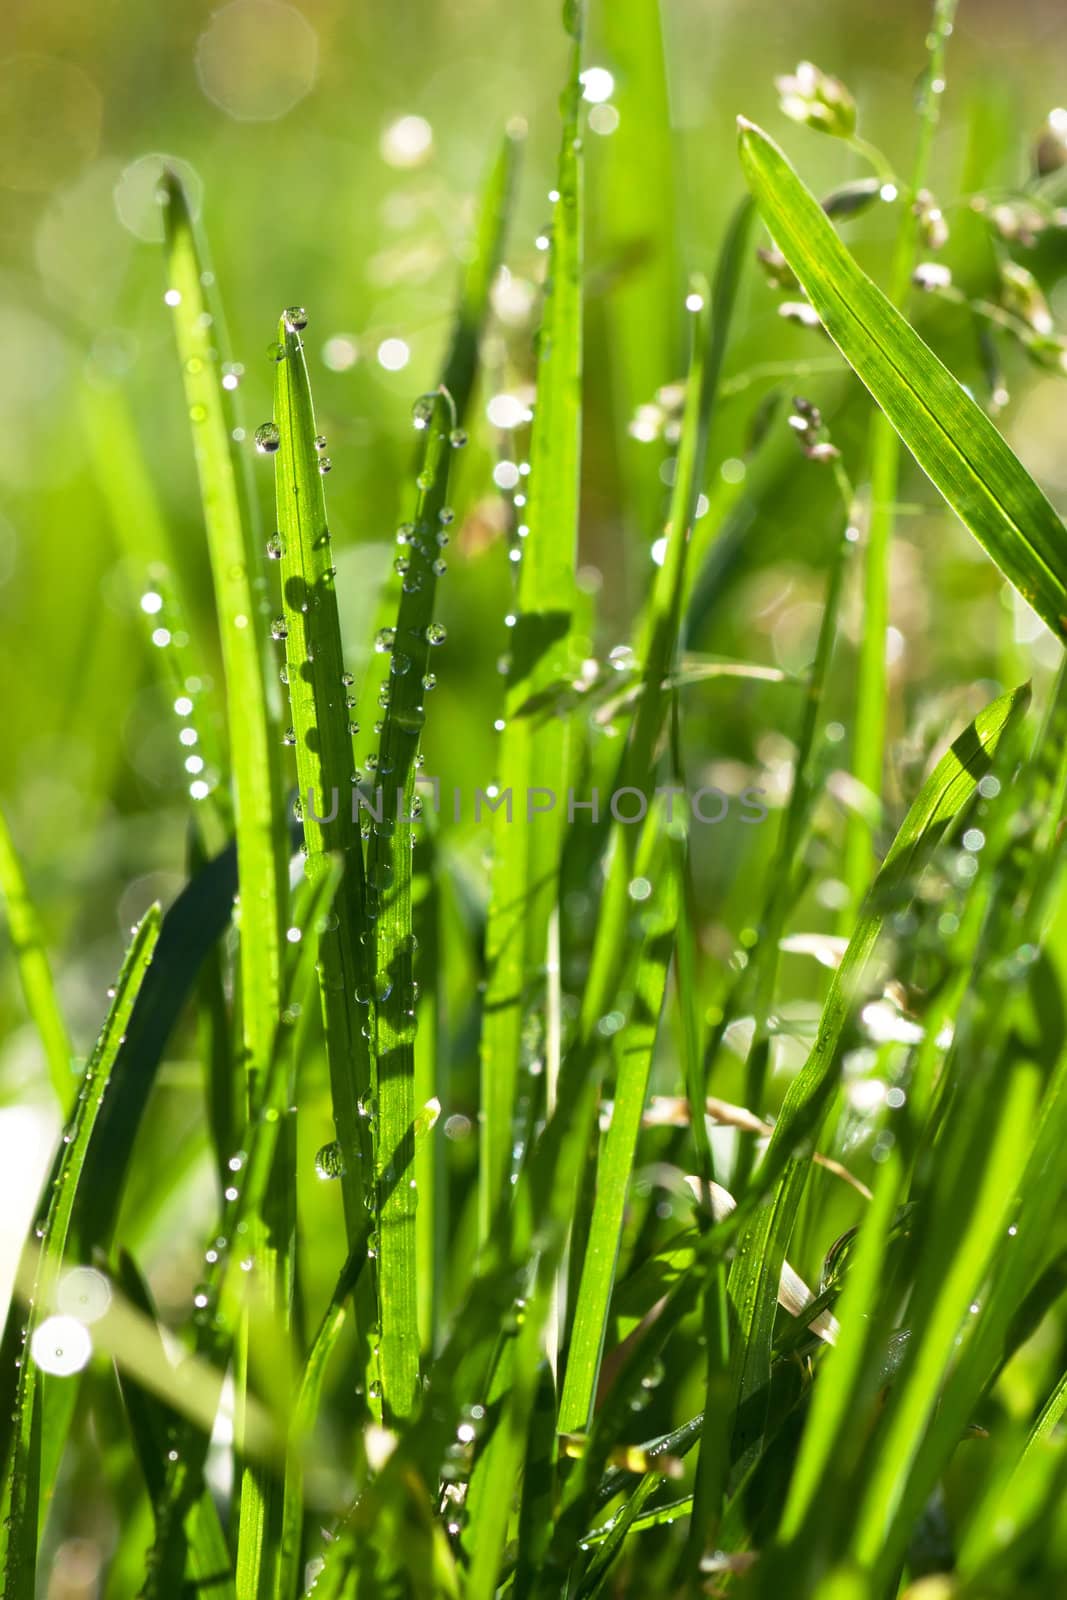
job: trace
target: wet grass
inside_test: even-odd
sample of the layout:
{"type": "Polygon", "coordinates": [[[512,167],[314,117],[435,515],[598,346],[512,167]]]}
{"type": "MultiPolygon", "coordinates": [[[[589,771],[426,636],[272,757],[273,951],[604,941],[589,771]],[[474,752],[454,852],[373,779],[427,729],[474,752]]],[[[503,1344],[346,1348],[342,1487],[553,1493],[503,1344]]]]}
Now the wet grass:
{"type": "MultiPolygon", "coordinates": [[[[401,521],[353,632],[344,558],[356,541],[330,519],[331,474],[346,452],[319,433],[308,310],[287,306],[274,335],[270,417],[246,431],[205,244],[178,179],[164,178],[166,284],[200,488],[223,691],[178,665],[194,565],[178,538],[149,551],[162,519],[122,405],[103,401],[90,432],[116,522],[142,564],[158,675],[194,754],[186,888],[137,928],[89,1063],[76,1062],[28,876],[0,822],[0,883],[27,1012],[65,1129],[22,1255],[0,1357],[5,1597],[47,1595],[58,1542],[98,1536],[78,1508],[87,1473],[100,1476],[114,1523],[98,1593],[161,1600],[193,1591],[250,1600],[367,1596],[793,1595],[831,1600],[1047,1596],[1064,1582],[1067,1104],[1062,827],[1067,801],[1067,530],[993,419],[992,395],[962,385],[933,348],[961,300],[932,293],[920,334],[904,305],[915,260],[942,247],[927,198],[889,182],[891,163],[858,135],[849,91],[808,67],[783,86],[783,110],[878,172],[820,204],[769,135],[743,119],[739,168],[748,185],[715,255],[677,296],[687,373],[636,415],[636,438],[667,445],[660,542],[635,605],[607,613],[582,563],[597,375],[583,371],[590,289],[584,7],[571,0],[552,220],[545,233],[538,336],[516,353],[495,297],[513,209],[516,139],[505,141],[486,178],[439,385],[416,397],[394,492],[401,521]],[[1026,600],[1045,629],[1027,682],[1012,650],[940,689],[910,765],[887,734],[889,574],[909,456],[977,543],[967,582],[1026,600]],[[813,571],[816,618],[804,659],[781,668],[759,658],[759,605],[727,629],[735,572],[762,537],[756,513],[785,521],[813,571]],[[530,439],[495,475],[509,514],[492,535],[475,487],[476,395],[511,361],[531,387],[501,435],[530,439]],[[766,289],[750,285],[759,221],[761,260],[823,354],[731,369],[766,289]],[[463,622],[486,543],[509,574],[498,671],[463,622]],[[841,237],[853,214],[901,205],[888,299],[841,237]],[[725,735],[749,786],[718,789],[696,693],[738,696],[743,712],[725,735]],[[842,420],[796,395],[785,425],[774,386],[830,365],[842,420]],[[754,768],[751,722],[789,731],[775,795],[754,768]],[[709,866],[707,809],[726,803],[729,859],[709,866]],[[257,451],[275,489],[266,531],[248,461],[257,451]],[[198,1094],[210,1110],[187,1135],[166,1116],[198,1094]],[[497,739],[481,746],[464,694],[490,713],[497,739]],[[463,784],[430,788],[427,751],[463,784]]],[[[1022,267],[1001,276],[1000,334],[1049,368],[1041,290],[1022,267]]],[[[940,4],[931,36],[916,185],[925,183],[953,7],[940,4]]],[[[948,583],[926,595],[931,635],[950,639],[967,604],[948,583]]],[[[644,370],[675,372],[631,307],[622,324],[644,370]]],[[[642,79],[650,165],[664,157],[663,99],[642,79]]],[[[647,14],[641,73],[663,53],[647,14]]]]}

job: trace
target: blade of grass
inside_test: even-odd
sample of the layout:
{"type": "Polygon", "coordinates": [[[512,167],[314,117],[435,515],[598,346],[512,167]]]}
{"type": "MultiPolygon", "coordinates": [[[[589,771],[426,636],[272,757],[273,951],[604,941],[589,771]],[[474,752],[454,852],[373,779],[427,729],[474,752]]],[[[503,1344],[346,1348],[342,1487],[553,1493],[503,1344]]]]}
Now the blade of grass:
{"type": "Polygon", "coordinates": [[[316,426],[301,331],[304,318],[283,313],[277,334],[283,355],[276,367],[274,418],[279,434],[276,464],[278,531],[273,549],[279,556],[283,610],[279,633],[283,633],[305,850],[304,875],[312,883],[328,868],[335,852],[345,865],[334,913],[320,938],[320,990],[349,1249],[361,1227],[372,1158],[369,1130],[360,1104],[371,1092],[370,1044],[362,1032],[355,991],[368,983],[369,966],[361,939],[366,927],[364,864],[355,804],[355,773],[350,726],[351,676],[345,665],[316,426]]]}
{"type": "Polygon", "coordinates": [[[582,1432],[590,1425],[607,1328],[624,1215],[661,1014],[679,906],[677,873],[665,846],[662,817],[654,812],[643,831],[642,850],[635,862],[637,876],[653,884],[653,894],[641,909],[641,934],[626,989],[634,995],[630,1018],[616,1048],[617,1070],[613,1113],[597,1169],[596,1191],[570,1339],[557,1426],[561,1432],[582,1432]]]}
{"type": "Polygon", "coordinates": [[[85,1168],[85,1157],[119,1046],[158,939],[160,908],[153,905],[137,929],[126,956],[104,1026],[85,1071],[40,1229],[40,1249],[34,1279],[16,1392],[12,1438],[5,1476],[8,1490],[5,1518],[4,1594],[11,1600],[31,1600],[35,1594],[39,1507],[50,1499],[52,1484],[40,1478],[42,1416],[49,1377],[34,1344],[47,1316],[52,1312],[66,1256],[72,1212],[85,1168]]]}
{"type": "Polygon", "coordinates": [[[5,903],[9,930],[20,981],[29,1014],[38,1032],[52,1085],[64,1116],[69,1113],[76,1092],[73,1051],[56,993],[41,927],[4,814],[0,808],[0,891],[5,903]]]}
{"type": "MultiPolygon", "coordinates": [[[[380,1319],[379,1368],[383,1417],[402,1421],[414,1412],[419,1390],[419,1333],[416,1277],[415,1100],[415,1047],[418,993],[415,984],[411,887],[415,789],[420,736],[425,719],[424,686],[431,649],[445,642],[445,628],[432,620],[440,558],[435,534],[452,516],[446,505],[454,419],[450,396],[440,391],[415,403],[414,421],[424,440],[412,539],[413,565],[402,592],[395,626],[377,639],[378,646],[390,659],[389,691],[376,766],[378,811],[372,823],[368,851],[368,912],[374,927],[376,965],[371,1026],[375,1029],[375,1191],[380,1319]]],[[[371,1008],[372,994],[362,996],[371,1008]]]]}
{"type": "Polygon", "coordinates": [[[481,1102],[479,1181],[479,1230],[482,1241],[488,1237],[496,1208],[507,1194],[525,1007],[545,965],[549,913],[554,900],[564,824],[557,803],[568,782],[568,724],[552,715],[537,723],[516,714],[521,704],[570,672],[580,481],[582,355],[583,189],[579,126],[581,52],[585,5],[570,1],[563,12],[572,47],[563,107],[563,126],[539,346],[536,414],[531,443],[527,536],[523,541],[499,761],[500,787],[519,796],[520,810],[511,820],[503,809],[495,813],[491,894],[486,935],[487,983],[481,1041],[481,1102]],[[555,790],[557,807],[551,815],[528,816],[530,790],[555,790]]]}
{"type": "Polygon", "coordinates": [[[247,482],[235,448],[233,398],[221,381],[227,341],[220,307],[207,286],[211,281],[185,193],[176,176],[167,173],[162,186],[168,289],[191,424],[213,577],[226,682],[230,744],[236,797],[238,876],[241,898],[242,958],[240,964],[241,1010],[249,1107],[256,1101],[256,1075],[265,1072],[279,1011],[281,929],[286,885],[280,782],[279,737],[264,670],[267,634],[263,588],[255,578],[259,565],[247,482]]]}
{"type": "Polygon", "coordinates": [[[985,414],[850,256],[819,205],[771,139],[752,123],[740,118],[740,152],[746,177],[779,247],[805,289],[826,330],[885,413],[925,473],[1002,572],[1061,640],[1067,638],[1067,536],[1056,512],[985,414]]]}

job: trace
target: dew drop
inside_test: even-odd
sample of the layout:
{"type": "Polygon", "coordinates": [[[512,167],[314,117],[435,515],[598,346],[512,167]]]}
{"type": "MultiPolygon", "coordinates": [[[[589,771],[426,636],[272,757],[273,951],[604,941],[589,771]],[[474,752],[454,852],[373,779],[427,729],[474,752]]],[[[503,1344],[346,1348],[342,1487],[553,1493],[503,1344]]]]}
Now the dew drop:
{"type": "Polygon", "coordinates": [[[285,544],[280,534],[276,533],[267,541],[266,548],[266,553],[269,559],[274,560],[278,560],[285,554],[285,544]]]}
{"type": "Polygon", "coordinates": [[[319,458],[318,469],[321,475],[327,475],[332,469],[332,460],[327,456],[323,456],[319,458]]]}
{"type": "Polygon", "coordinates": [[[436,403],[436,397],[431,394],[426,394],[419,397],[415,402],[412,409],[412,418],[414,426],[417,430],[425,430],[432,419],[436,403]]]}
{"type": "Polygon", "coordinates": [[[315,1173],[320,1180],[334,1180],[344,1176],[347,1171],[340,1144],[336,1140],[323,1145],[315,1156],[315,1173]]]}
{"type": "Polygon", "coordinates": [[[272,621],[270,630],[272,638],[276,640],[285,640],[288,636],[288,627],[284,618],[279,617],[272,621]]]}
{"type": "Polygon", "coordinates": [[[301,306],[288,306],[283,313],[283,320],[287,329],[293,332],[301,331],[307,326],[308,318],[305,308],[301,306]]]}
{"type": "Polygon", "coordinates": [[[280,442],[280,434],[277,425],[271,421],[262,424],[256,428],[254,436],[255,445],[258,452],[262,454],[272,454],[278,450],[280,442]]]}
{"type": "Polygon", "coordinates": [[[386,653],[392,651],[395,641],[395,629],[391,627],[385,627],[378,631],[375,641],[375,648],[378,653],[386,653]]]}
{"type": "Polygon", "coordinates": [[[426,642],[432,646],[441,646],[447,638],[447,630],[440,622],[432,622],[427,627],[425,631],[426,642]]]}

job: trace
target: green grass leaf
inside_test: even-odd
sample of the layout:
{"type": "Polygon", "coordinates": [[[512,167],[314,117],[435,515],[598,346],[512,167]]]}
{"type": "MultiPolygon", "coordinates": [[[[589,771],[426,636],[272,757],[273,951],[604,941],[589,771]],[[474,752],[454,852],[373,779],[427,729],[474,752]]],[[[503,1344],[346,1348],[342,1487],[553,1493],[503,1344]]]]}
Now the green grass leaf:
{"type": "Polygon", "coordinates": [[[370,967],[360,940],[367,924],[364,865],[356,807],[355,768],[352,745],[352,675],[346,667],[338,612],[333,554],[327,520],[322,463],[301,330],[283,314],[279,325],[274,414],[280,440],[275,458],[278,531],[269,547],[279,563],[282,599],[281,623],[291,720],[290,737],[295,746],[299,801],[306,850],[304,872],[309,882],[330,869],[331,854],[345,863],[334,917],[321,936],[320,988],[349,1247],[360,1230],[364,1209],[364,1187],[372,1156],[369,1132],[360,1104],[371,1092],[371,1063],[355,991],[368,984],[370,967]]]}
{"type": "MultiPolygon", "coordinates": [[[[5,1479],[6,1499],[4,1526],[4,1593],[12,1600],[31,1600],[34,1594],[40,1505],[49,1503],[53,1485],[41,1470],[42,1459],[58,1460],[57,1452],[47,1449],[41,1433],[46,1426],[45,1391],[50,1383],[71,1380],[53,1378],[34,1352],[34,1341],[53,1311],[65,1261],[72,1214],[85,1167],[86,1155],[118,1050],[159,936],[159,906],[153,906],[140,924],[129,947],[102,1032],[86,1068],[72,1118],[66,1130],[47,1205],[30,1248],[36,1255],[24,1349],[21,1357],[5,1479]]],[[[78,1336],[78,1327],[57,1328],[55,1338],[78,1336]]]]}
{"type": "Polygon", "coordinates": [[[1061,641],[1067,638],[1067,532],[1049,502],[984,413],[848,253],[815,197],[806,189],[776,144],[754,124],[739,118],[741,159],[745,175],[767,224],[832,339],[888,417],[924,472],[1007,578],[1061,641]]]}
{"type": "Polygon", "coordinates": [[[518,715],[521,706],[570,674],[579,506],[582,402],[583,250],[583,164],[578,134],[583,4],[575,4],[569,12],[573,46],[563,104],[563,123],[537,368],[537,408],[531,441],[529,502],[524,520],[529,531],[519,546],[521,556],[498,770],[499,790],[515,795],[515,810],[495,812],[492,881],[486,938],[487,984],[481,1042],[481,1095],[479,1219],[482,1240],[489,1236],[495,1209],[507,1195],[524,1016],[546,964],[548,929],[561,855],[570,754],[570,726],[550,712],[535,720],[518,715]],[[529,792],[546,788],[557,795],[552,813],[529,815],[529,792]]]}
{"type": "Polygon", "coordinates": [[[379,1364],[383,1414],[392,1421],[409,1417],[417,1404],[419,1373],[418,1293],[416,1284],[415,1093],[415,1047],[418,993],[415,976],[412,894],[412,828],[417,825],[416,782],[428,668],[447,632],[433,617],[439,558],[436,536],[452,519],[447,497],[454,417],[450,396],[441,392],[417,400],[413,419],[424,440],[413,528],[409,541],[412,562],[400,597],[395,626],[377,638],[378,650],[390,660],[389,689],[375,769],[377,804],[368,845],[368,906],[375,932],[375,989],[362,997],[375,1031],[375,1201],[381,1329],[379,1364]]]}
{"type": "Polygon", "coordinates": [[[278,730],[265,680],[267,621],[263,584],[256,579],[263,560],[255,536],[251,497],[233,437],[236,420],[231,391],[221,384],[227,356],[225,326],[203,249],[180,181],[171,173],[164,178],[164,221],[168,289],[191,426],[209,548],[225,674],[230,744],[236,801],[239,884],[243,887],[241,983],[243,1036],[250,1101],[255,1095],[255,1073],[263,1073],[271,1047],[278,1008],[281,932],[285,891],[285,841],[280,798],[280,754],[278,730]]]}

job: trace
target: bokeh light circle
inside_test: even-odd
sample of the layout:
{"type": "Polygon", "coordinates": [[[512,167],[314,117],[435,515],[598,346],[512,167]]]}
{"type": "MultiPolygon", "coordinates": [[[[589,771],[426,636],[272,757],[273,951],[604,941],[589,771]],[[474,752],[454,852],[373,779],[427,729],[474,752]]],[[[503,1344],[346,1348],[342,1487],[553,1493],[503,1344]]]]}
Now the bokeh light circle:
{"type": "Polygon", "coordinates": [[[146,242],[159,243],[165,236],[160,191],[164,169],[169,167],[180,179],[195,218],[200,215],[203,190],[202,180],[189,163],[165,153],[153,152],[140,157],[125,167],[114,187],[114,205],[121,224],[137,238],[146,242]]]}
{"type": "Polygon", "coordinates": [[[195,59],[198,78],[204,94],[234,119],[242,121],[274,121],[286,115],[312,89],[318,69],[318,40],[316,32],[299,10],[281,0],[233,0],[215,13],[197,43],[195,59]]]}
{"type": "Polygon", "coordinates": [[[0,61],[0,187],[21,192],[48,192],[76,175],[96,154],[100,136],[103,103],[98,89],[83,71],[71,64],[48,56],[23,54],[0,61]]]}

